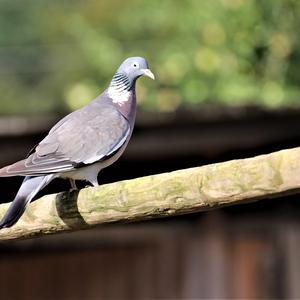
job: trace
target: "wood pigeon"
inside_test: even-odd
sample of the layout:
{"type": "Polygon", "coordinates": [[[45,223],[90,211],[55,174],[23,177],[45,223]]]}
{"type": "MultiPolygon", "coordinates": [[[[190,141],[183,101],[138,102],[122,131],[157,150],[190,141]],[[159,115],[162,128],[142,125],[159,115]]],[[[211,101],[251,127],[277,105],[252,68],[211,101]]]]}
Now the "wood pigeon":
{"type": "Polygon", "coordinates": [[[50,130],[48,134],[29,154],[27,158],[0,169],[0,177],[17,176],[26,176],[15,198],[0,223],[0,228],[10,227],[17,222],[34,196],[52,180],[57,177],[70,179],[72,189],[76,189],[75,180],[87,180],[94,186],[98,186],[97,176],[100,170],[114,163],[124,151],[129,141],[134,127],[136,110],[136,100],[135,85],[137,78],[145,75],[153,79],[155,75],[150,71],[146,59],[139,57],[130,57],[122,63],[113,77],[108,88],[100,95],[86,106],[69,114],[61,120],[50,130]]]}

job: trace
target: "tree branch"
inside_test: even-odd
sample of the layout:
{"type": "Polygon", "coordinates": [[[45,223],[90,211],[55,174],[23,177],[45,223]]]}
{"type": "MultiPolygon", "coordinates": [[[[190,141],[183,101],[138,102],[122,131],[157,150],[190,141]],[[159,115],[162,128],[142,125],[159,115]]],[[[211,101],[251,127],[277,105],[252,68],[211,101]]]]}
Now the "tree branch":
{"type": "MultiPolygon", "coordinates": [[[[237,160],[150,176],[104,185],[98,188],[86,188],[77,193],[62,193],[55,195],[48,195],[32,203],[27,209],[23,217],[11,228],[0,230],[0,240],[4,240],[25,238],[71,230],[79,230],[100,224],[123,221],[132,221],[202,211],[226,205],[236,204],[295,193],[300,189],[300,148],[294,148],[252,158],[237,160]]],[[[0,209],[0,216],[4,214],[10,204],[1,204],[0,209]]]]}

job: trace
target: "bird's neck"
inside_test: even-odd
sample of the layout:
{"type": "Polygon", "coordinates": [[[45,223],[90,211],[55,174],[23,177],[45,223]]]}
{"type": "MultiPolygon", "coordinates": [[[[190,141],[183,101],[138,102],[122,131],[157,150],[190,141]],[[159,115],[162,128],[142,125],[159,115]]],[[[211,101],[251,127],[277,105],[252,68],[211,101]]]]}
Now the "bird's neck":
{"type": "Polygon", "coordinates": [[[125,74],[117,72],[113,77],[111,82],[107,90],[107,94],[112,102],[125,117],[130,119],[134,118],[133,114],[135,113],[136,104],[135,87],[135,80],[133,81],[125,74]]]}
{"type": "Polygon", "coordinates": [[[109,97],[112,99],[113,103],[115,103],[121,106],[126,102],[129,101],[129,97],[131,93],[135,91],[135,81],[132,81],[126,74],[120,73],[117,72],[113,77],[111,82],[107,91],[109,97]]]}

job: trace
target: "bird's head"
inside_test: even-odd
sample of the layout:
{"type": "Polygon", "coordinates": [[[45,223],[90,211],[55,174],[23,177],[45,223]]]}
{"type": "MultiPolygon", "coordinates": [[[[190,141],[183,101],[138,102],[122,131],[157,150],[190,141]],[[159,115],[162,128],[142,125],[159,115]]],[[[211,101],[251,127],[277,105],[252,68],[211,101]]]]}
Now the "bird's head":
{"type": "Polygon", "coordinates": [[[117,73],[125,74],[129,79],[129,80],[133,82],[138,78],[142,76],[146,76],[154,80],[155,78],[154,74],[153,74],[149,68],[147,60],[141,57],[131,57],[129,58],[128,58],[122,63],[117,71],[117,73]]]}

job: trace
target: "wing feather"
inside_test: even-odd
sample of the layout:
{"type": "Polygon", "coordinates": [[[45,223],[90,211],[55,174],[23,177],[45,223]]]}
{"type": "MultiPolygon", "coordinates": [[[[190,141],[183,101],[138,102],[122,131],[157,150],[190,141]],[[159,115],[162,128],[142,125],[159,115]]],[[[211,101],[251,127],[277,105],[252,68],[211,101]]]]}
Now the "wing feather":
{"type": "Polygon", "coordinates": [[[84,164],[90,164],[104,159],[119,149],[129,139],[132,130],[128,122],[118,110],[110,104],[93,102],[83,108],[70,114],[60,121],[50,130],[48,135],[40,142],[31,155],[25,160],[6,168],[6,171],[13,175],[38,175],[73,170],[76,166],[84,164]]]}

